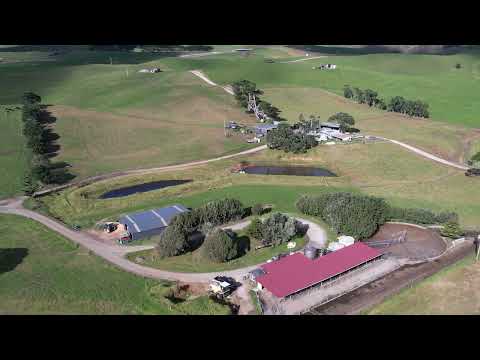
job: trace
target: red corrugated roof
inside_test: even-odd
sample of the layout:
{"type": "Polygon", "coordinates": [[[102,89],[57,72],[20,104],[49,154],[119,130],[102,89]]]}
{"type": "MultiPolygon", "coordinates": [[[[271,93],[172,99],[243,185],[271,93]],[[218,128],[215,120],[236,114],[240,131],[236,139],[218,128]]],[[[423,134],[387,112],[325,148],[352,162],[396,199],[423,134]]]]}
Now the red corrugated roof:
{"type": "Polygon", "coordinates": [[[379,251],[360,242],[356,243],[312,260],[306,257],[301,253],[290,255],[273,262],[260,265],[266,274],[255,279],[277,297],[284,297],[328,279],[382,255],[379,251]]]}

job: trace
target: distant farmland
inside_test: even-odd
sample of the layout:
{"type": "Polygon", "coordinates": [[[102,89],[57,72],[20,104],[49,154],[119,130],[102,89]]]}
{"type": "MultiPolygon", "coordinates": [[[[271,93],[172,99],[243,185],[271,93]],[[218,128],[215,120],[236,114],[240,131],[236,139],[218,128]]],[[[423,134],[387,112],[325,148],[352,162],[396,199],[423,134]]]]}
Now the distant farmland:
{"type": "MultiPolygon", "coordinates": [[[[473,127],[480,127],[480,104],[477,100],[477,95],[480,91],[480,53],[472,51],[463,54],[449,55],[385,54],[334,56],[302,62],[287,64],[276,63],[272,64],[265,63],[262,57],[258,56],[237,60],[223,56],[200,59],[189,59],[189,66],[200,68],[217,83],[229,83],[238,79],[247,79],[255,82],[261,87],[274,87],[289,86],[326,89],[337,94],[342,94],[343,85],[347,84],[361,88],[370,88],[377,91],[383,97],[388,98],[398,95],[410,99],[421,99],[430,104],[431,115],[432,119],[473,127]],[[312,66],[317,66],[322,63],[337,63],[337,69],[333,71],[312,70],[312,66]],[[454,68],[457,63],[461,64],[461,69],[454,68]]],[[[176,64],[174,59],[164,59],[173,66],[181,67],[185,64],[176,64]]]]}

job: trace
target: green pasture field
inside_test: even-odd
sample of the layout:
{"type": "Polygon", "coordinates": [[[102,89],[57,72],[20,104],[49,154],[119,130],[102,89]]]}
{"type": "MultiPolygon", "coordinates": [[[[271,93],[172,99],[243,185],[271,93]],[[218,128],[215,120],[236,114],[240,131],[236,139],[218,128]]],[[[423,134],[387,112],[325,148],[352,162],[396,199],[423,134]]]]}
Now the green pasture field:
{"type": "Polygon", "coordinates": [[[168,282],[145,279],[120,270],[34,221],[11,215],[0,215],[0,229],[3,234],[9,234],[0,238],[0,314],[230,314],[228,307],[215,303],[204,296],[177,304],[174,304],[161,295],[172,285],[168,282]]]}
{"type": "Polygon", "coordinates": [[[155,62],[147,65],[108,65],[104,64],[74,65],[52,62],[38,62],[26,64],[7,64],[0,66],[0,76],[4,85],[0,90],[0,103],[16,103],[24,91],[34,91],[42,95],[43,103],[51,105],[47,108],[56,117],[55,130],[60,136],[58,143],[60,147],[59,155],[53,159],[72,165],[71,172],[78,178],[121,170],[180,163],[237,152],[251,147],[242,135],[225,138],[223,127],[225,121],[233,120],[244,123],[254,122],[253,118],[242,111],[231,96],[221,89],[212,87],[188,72],[176,72],[162,66],[164,72],[156,74],[137,73],[140,68],[158,66],[155,62]]]}
{"type": "MultiPolygon", "coordinates": [[[[430,104],[431,119],[471,127],[479,127],[480,104],[476,100],[476,95],[480,89],[478,79],[480,75],[480,54],[476,51],[469,51],[454,55],[375,54],[340,56],[333,56],[301,62],[284,64],[278,62],[271,64],[264,62],[264,57],[259,54],[243,58],[226,55],[211,56],[207,58],[185,59],[181,61],[170,58],[163,61],[179,69],[196,68],[201,69],[214,81],[221,84],[231,83],[240,79],[255,81],[260,88],[290,86],[288,87],[320,88],[341,95],[344,84],[364,88],[371,88],[387,99],[397,95],[410,99],[420,99],[430,104]],[[323,63],[333,63],[337,65],[337,69],[330,71],[312,70],[312,67],[323,63]],[[462,65],[461,69],[454,68],[457,63],[462,65]]],[[[274,104],[281,108],[281,104],[274,104]]]]}
{"type": "Polygon", "coordinates": [[[290,122],[298,121],[299,115],[303,114],[306,119],[311,115],[320,116],[322,121],[327,121],[329,117],[337,112],[345,112],[351,114],[356,120],[355,126],[360,130],[362,134],[379,136],[402,141],[444,158],[460,162],[463,156],[464,144],[467,138],[472,136],[480,142],[480,132],[462,126],[416,118],[412,118],[402,115],[371,108],[366,105],[355,103],[342,97],[320,89],[293,87],[283,88],[265,88],[265,98],[272,103],[280,107],[282,111],[281,115],[290,122]]]}
{"type": "Polygon", "coordinates": [[[5,106],[0,106],[0,122],[1,126],[0,137],[0,166],[2,173],[0,177],[0,198],[12,196],[22,191],[24,177],[24,173],[26,166],[26,156],[24,142],[24,138],[22,134],[21,118],[19,109],[8,113],[5,110],[5,106]]]}

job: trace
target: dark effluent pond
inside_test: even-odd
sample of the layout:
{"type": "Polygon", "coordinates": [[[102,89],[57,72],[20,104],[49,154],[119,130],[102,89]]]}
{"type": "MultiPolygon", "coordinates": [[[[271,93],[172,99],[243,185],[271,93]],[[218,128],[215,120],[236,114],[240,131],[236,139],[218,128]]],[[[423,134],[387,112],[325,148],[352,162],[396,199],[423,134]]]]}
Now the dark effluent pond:
{"type": "Polygon", "coordinates": [[[131,195],[137,193],[142,193],[168,187],[175,186],[191,182],[194,180],[162,180],[160,181],[150,182],[121,188],[109,191],[102,194],[99,198],[102,199],[106,199],[117,198],[131,195]]]}
{"type": "Polygon", "coordinates": [[[326,169],[320,168],[297,166],[290,166],[286,167],[282,166],[249,166],[242,169],[249,174],[274,175],[281,175],[304,176],[310,176],[331,177],[335,177],[335,174],[326,169]]]}

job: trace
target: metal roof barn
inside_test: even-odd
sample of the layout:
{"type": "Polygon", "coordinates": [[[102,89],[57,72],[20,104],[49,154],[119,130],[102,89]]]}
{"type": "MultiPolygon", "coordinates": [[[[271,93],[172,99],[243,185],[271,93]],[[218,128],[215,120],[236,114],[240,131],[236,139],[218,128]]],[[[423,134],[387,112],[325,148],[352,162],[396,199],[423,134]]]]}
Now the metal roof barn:
{"type": "Polygon", "coordinates": [[[372,260],[382,256],[382,253],[360,242],[351,245],[313,260],[309,259],[301,253],[296,253],[273,262],[260,265],[265,275],[256,277],[256,281],[266,288],[274,295],[279,298],[283,298],[320,283],[338,275],[344,273],[372,260]]]}
{"type": "Polygon", "coordinates": [[[161,233],[170,223],[174,216],[189,210],[182,205],[176,204],[171,206],[137,213],[130,214],[120,217],[119,222],[127,226],[127,231],[132,235],[132,241],[161,233]]]}

